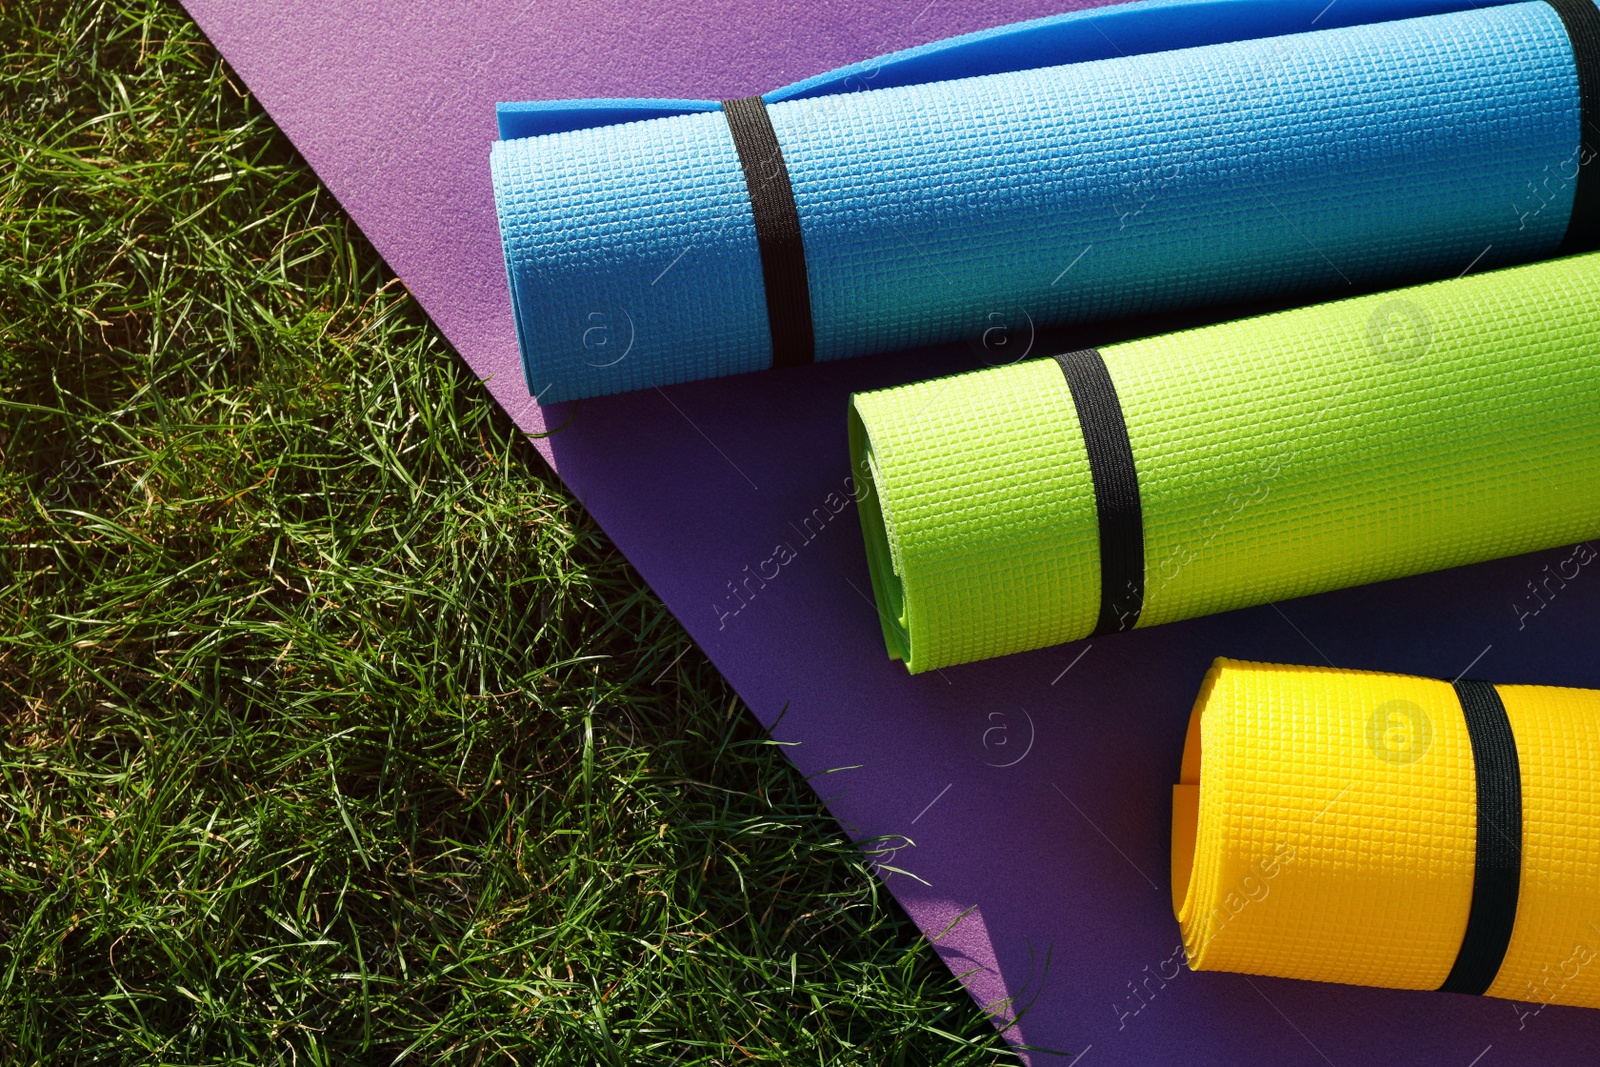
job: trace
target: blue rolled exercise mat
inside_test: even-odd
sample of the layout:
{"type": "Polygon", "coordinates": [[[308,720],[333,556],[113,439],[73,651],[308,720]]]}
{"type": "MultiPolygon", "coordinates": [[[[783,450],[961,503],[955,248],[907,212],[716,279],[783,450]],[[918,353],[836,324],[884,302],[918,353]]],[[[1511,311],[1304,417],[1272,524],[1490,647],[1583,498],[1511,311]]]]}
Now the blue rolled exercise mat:
{"type": "Polygon", "coordinates": [[[1600,11],[1593,0],[1340,0],[1154,0],[1035,20],[895,53],[741,101],[593,100],[501,105],[491,167],[517,329],[530,393],[544,404],[763,369],[976,338],[1000,326],[1025,331],[1229,303],[1379,288],[1591,249],[1600,237],[1600,170],[1583,141],[1600,127],[1600,11]]]}

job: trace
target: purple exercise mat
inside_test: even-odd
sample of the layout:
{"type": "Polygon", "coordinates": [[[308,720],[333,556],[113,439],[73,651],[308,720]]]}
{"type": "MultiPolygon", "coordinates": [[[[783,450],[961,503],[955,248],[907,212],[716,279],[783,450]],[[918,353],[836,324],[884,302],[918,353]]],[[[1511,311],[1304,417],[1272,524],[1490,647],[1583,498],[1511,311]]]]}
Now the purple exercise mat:
{"type": "MultiPolygon", "coordinates": [[[[1378,669],[1451,678],[1466,671],[1500,681],[1600,687],[1600,570],[1563,582],[1554,572],[1570,551],[1558,551],[1067,646],[912,678],[884,655],[850,489],[844,419],[847,394],[976,365],[970,352],[940,351],[849,361],[584,402],[564,430],[535,444],[768,727],[788,708],[775,734],[854,838],[885,840],[886,883],[983,1005],[1009,997],[1032,1007],[1008,1037],[1092,1064],[1430,1064],[1483,1067],[1592,1061],[1600,1012],[1428,993],[1385,991],[1185,971],[1167,886],[1170,802],[1189,708],[1214,656],[1378,669]]],[[[875,54],[1009,21],[1091,5],[1080,0],[905,0],[875,11],[819,0],[664,0],[647,8],[605,0],[384,5],[373,0],[184,0],[186,6],[500,403],[531,434],[567,419],[567,407],[541,411],[528,397],[519,363],[487,165],[497,101],[589,96],[730,97],[751,94],[875,54]]],[[[1037,1051],[1036,1064],[1069,1062],[1037,1051]]]]}

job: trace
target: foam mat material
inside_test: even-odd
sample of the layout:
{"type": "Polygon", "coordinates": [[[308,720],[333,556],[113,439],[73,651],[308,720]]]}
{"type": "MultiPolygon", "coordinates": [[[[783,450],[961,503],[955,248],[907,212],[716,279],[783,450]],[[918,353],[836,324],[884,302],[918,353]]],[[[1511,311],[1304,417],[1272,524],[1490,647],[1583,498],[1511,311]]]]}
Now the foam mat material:
{"type": "MultiPolygon", "coordinates": [[[[1047,327],[1227,302],[1386,286],[1455,275],[1481,255],[1479,270],[1549,256],[1561,245],[1573,207],[1581,106],[1573,49],[1559,16],[1546,2],[1526,2],[851,92],[894,63],[869,66],[820,95],[768,93],[768,110],[788,167],[803,236],[818,361],[979,337],[1000,321],[1047,327]]],[[[725,119],[713,102],[599,101],[570,121],[613,123],[497,141],[490,162],[518,334],[531,395],[546,403],[756,370],[773,362],[763,278],[748,190],[725,119]],[[612,120],[657,113],[670,116],[626,123],[612,120]]],[[[1187,39],[1208,40],[1234,20],[1241,35],[1275,23],[1261,3],[1215,0],[1205,4],[1129,5],[1128,23],[1186,28],[1187,39]]],[[[1321,25],[1373,4],[1335,6],[1321,25]]],[[[1394,11],[1449,6],[1409,0],[1394,11]]],[[[1114,9],[1070,18],[1111,18],[1114,9]]]]}
{"type": "MultiPolygon", "coordinates": [[[[1111,346],[1101,350],[1128,425],[1143,512],[1144,582],[1141,627],[1583,541],[1600,533],[1600,254],[1592,253],[1111,346]]],[[[915,672],[1077,640],[1092,632],[1101,598],[1096,499],[1077,411],[1057,361],[1046,358],[853,396],[849,413],[852,460],[865,485],[860,511],[881,622],[890,654],[915,672]]]]}
{"type": "MultiPolygon", "coordinates": [[[[1191,968],[1407,989],[1437,989],[1449,974],[1463,940],[1473,895],[1476,822],[1474,759],[1460,701],[1449,682],[1359,671],[1253,664],[1222,659],[1211,668],[1195,706],[1174,802],[1172,892],[1191,968]]],[[[1600,692],[1504,684],[1496,687],[1515,738],[1522,788],[1521,875],[1511,939],[1488,994],[1535,1004],[1600,1005],[1600,802],[1600,692]]]]}

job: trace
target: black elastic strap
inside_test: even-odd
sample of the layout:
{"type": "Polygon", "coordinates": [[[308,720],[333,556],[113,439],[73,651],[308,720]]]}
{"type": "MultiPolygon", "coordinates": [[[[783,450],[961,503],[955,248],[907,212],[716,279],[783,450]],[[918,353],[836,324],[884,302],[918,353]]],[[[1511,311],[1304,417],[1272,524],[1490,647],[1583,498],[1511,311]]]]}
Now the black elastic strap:
{"type": "Polygon", "coordinates": [[[1592,0],[1545,0],[1555,9],[1565,26],[1575,58],[1580,94],[1580,134],[1577,181],[1572,217],[1558,255],[1571,255],[1600,248],[1600,7],[1592,0]]]}
{"type": "Polygon", "coordinates": [[[1101,609],[1093,636],[1130,630],[1136,625],[1143,607],[1145,575],[1141,501],[1136,468],[1121,404],[1104,361],[1096,349],[1055,355],[1067,382],[1082,429],[1097,503],[1101,568],[1101,609]]]}
{"type": "Polygon", "coordinates": [[[798,366],[813,362],[814,338],[805,257],[797,207],[780,144],[760,96],[722,101],[722,107],[743,170],[751,202],[764,281],[773,353],[772,367],[798,366]]]}
{"type": "Polygon", "coordinates": [[[1454,684],[1465,718],[1473,755],[1477,798],[1475,879],[1466,930],[1454,966],[1439,990],[1477,995],[1484,994],[1498,975],[1514,928],[1520,888],[1522,837],[1522,804],[1520,771],[1515,740],[1503,703],[1493,684],[1462,679],[1454,684]]]}

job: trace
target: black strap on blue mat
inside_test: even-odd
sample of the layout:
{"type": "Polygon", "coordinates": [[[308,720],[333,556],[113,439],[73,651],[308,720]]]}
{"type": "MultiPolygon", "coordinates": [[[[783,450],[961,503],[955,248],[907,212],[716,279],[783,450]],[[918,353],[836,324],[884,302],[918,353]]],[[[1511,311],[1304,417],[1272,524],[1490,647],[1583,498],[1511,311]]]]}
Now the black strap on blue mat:
{"type": "Polygon", "coordinates": [[[1131,445],[1120,401],[1101,354],[1093,348],[1054,356],[1068,384],[1084,437],[1097,504],[1101,568],[1101,602],[1098,623],[1091,637],[1133,629],[1143,607],[1145,579],[1141,497],[1131,445]]]}
{"type": "Polygon", "coordinates": [[[797,207],[780,145],[762,99],[758,96],[721,102],[743,171],[751,202],[763,274],[773,352],[773,367],[799,366],[813,362],[814,340],[805,256],[797,207]]]}
{"type": "MultiPolygon", "coordinates": [[[[1546,0],[1563,21],[1574,53],[1580,93],[1580,143],[1577,150],[1575,202],[1569,226],[1558,254],[1569,255],[1600,249],[1600,8],[1594,0],[1546,0]]],[[[1563,178],[1573,168],[1563,168],[1563,178]]]]}
{"type": "Polygon", "coordinates": [[[1515,740],[1502,700],[1494,686],[1482,681],[1460,680],[1453,684],[1462,706],[1473,755],[1477,798],[1475,879],[1466,930],[1454,966],[1439,990],[1476,995],[1484,995],[1498,974],[1514,929],[1519,896],[1522,852],[1522,797],[1520,771],[1515,740]]]}

